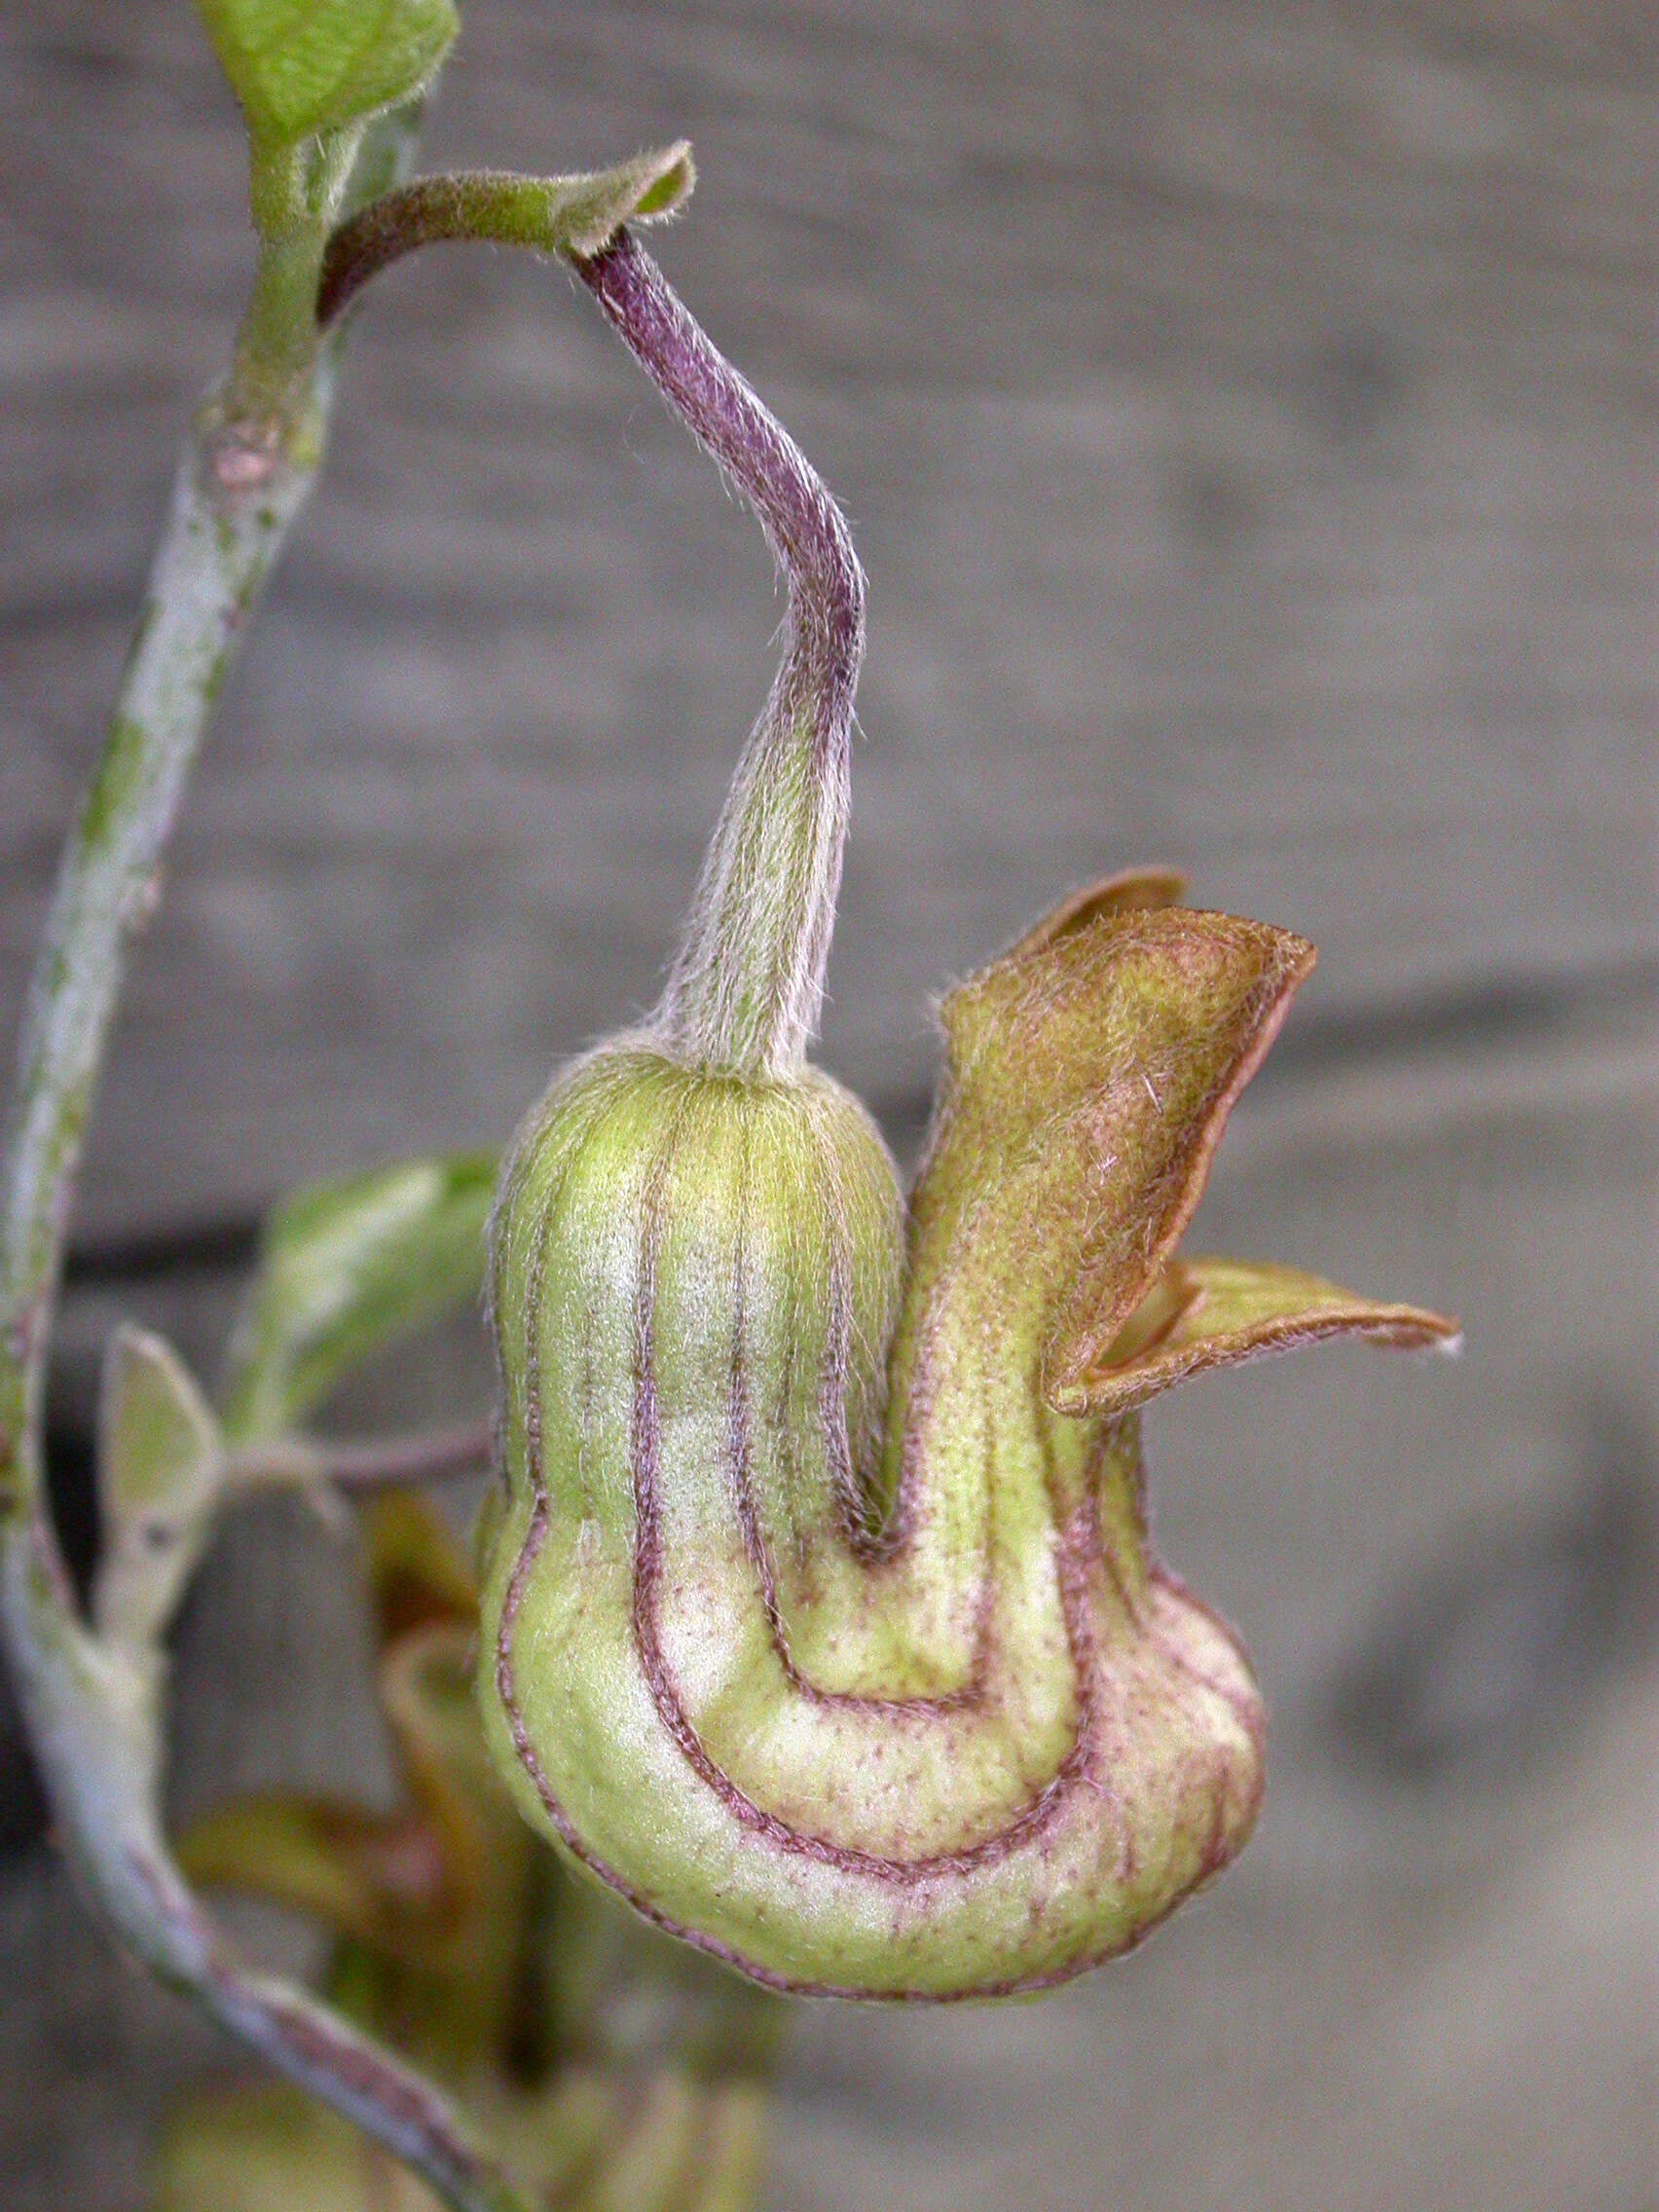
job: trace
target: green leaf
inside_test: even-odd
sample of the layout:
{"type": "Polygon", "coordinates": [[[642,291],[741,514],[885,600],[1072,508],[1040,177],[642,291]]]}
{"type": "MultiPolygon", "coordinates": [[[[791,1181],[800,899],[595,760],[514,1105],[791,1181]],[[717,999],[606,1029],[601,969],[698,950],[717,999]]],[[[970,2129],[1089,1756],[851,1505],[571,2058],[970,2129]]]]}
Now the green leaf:
{"type": "Polygon", "coordinates": [[[220,62],[243,109],[252,137],[268,146],[287,144],[357,122],[417,92],[430,78],[456,35],[460,22],[452,0],[198,0],[200,11],[220,62]]]}
{"type": "Polygon", "coordinates": [[[488,1154],[403,1162],[301,1192],[279,1204],[267,1223],[260,1267],[234,1337],[226,1422],[229,1433],[241,1444],[288,1431],[354,1367],[480,1293],[484,1271],[484,1233],[494,1193],[495,1161],[488,1154]]]}
{"type": "Polygon", "coordinates": [[[219,1488],[222,1459],[218,1425],[193,1381],[165,1341],[126,1325],[116,1332],[105,1364],[99,1412],[98,1475],[104,1538],[92,1607],[99,1636],[132,1650],[149,1650],[164,1633],[205,1540],[219,1488]]]}

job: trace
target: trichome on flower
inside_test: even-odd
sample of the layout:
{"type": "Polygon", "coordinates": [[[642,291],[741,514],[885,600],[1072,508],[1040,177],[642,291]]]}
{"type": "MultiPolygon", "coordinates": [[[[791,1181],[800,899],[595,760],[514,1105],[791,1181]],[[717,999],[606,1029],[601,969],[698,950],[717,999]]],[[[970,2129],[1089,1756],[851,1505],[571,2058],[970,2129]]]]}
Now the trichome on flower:
{"type": "Polygon", "coordinates": [[[820,998],[846,811],[848,733],[863,630],[863,584],[840,515],[787,435],[701,334],[626,233],[580,270],[635,356],[755,503],[791,581],[790,639],[772,696],[740,764],[662,1006],[648,1023],[578,1061],[528,1116],[505,1169],[493,1234],[493,1312],[504,1383],[504,1490],[488,1518],[480,1686],[491,1746],[528,1818],[657,1923],[777,1987],[861,1997],[943,1999],[1040,1988],[1126,1947],[1232,1858],[1250,1832],[1262,1791],[1262,1702],[1234,1634],[1152,1558],[1147,1542],[1137,1408],[1185,1374],[1342,1331],[1415,1346],[1454,1336],[1435,1314],[1358,1299],[1296,1271],[1177,1256],[1230,1107],[1262,1057],[1314,956],[1304,940],[1266,925],[1185,908],[1167,872],[1128,875],[1078,896],[943,1003],[948,1059],[925,1163],[906,1206],[885,1146],[860,1104],[804,1059],[820,998]]]}

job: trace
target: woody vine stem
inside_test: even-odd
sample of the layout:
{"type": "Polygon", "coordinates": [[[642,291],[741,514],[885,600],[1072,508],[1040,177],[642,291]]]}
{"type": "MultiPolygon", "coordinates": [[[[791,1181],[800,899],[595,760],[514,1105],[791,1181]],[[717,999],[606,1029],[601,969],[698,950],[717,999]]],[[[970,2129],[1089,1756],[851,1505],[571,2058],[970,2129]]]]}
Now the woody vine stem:
{"type": "MultiPolygon", "coordinates": [[[[749,498],[788,582],[788,637],[773,689],[739,766],[698,887],[687,935],[672,973],[659,1017],[661,1039],[694,1064],[750,1076],[779,1077],[801,1068],[820,1009],[847,821],[850,733],[865,632],[865,581],[843,515],[789,433],[707,338],[637,238],[624,229],[595,251],[572,254],[572,266],[630,352],[681,420],[749,498]]],[[[321,313],[336,315],[367,277],[418,245],[455,237],[522,238],[524,180],[482,173],[418,181],[343,228],[325,263],[321,313]]]]}
{"type": "MultiPolygon", "coordinates": [[[[166,527],[97,769],[66,845],[26,1008],[0,1186],[0,1624],[59,1841],[119,1942],[160,1979],[408,2161],[456,2212],[522,2212],[521,2199],[448,2098],[323,2004],[241,1965],[177,1870],[159,1818],[165,1664],[158,1648],[122,1649],[81,1616],[53,1525],[43,1459],[46,1375],[68,1222],[92,1106],[131,939],[156,905],[164,851],[229,661],[320,468],[333,392],[340,309],[370,274],[399,253],[441,237],[505,238],[571,261],[648,373],[755,500],[790,575],[793,644],[747,766],[790,800],[730,832],[711,864],[709,905],[727,920],[689,948],[670,985],[677,1032],[691,1047],[758,1066],[799,1057],[817,1007],[840,850],[852,688],[862,638],[862,583],[841,518],[796,450],[684,312],[621,222],[674,211],[693,181],[683,145],[594,176],[546,180],[484,174],[397,190],[419,129],[419,98],[368,124],[325,135],[313,161],[254,162],[261,268],[229,378],[202,406],[184,447],[166,527]],[[739,975],[721,966],[734,903],[755,897],[758,882],[799,887],[777,906],[739,975]],[[827,818],[817,794],[841,791],[827,818]]],[[[254,1444],[224,1463],[225,1482],[330,1480],[351,1490],[476,1465],[483,1438],[466,1431],[333,1453],[285,1439],[254,1444]]]]}
{"type": "MultiPolygon", "coordinates": [[[[0,1205],[0,1594],[7,1645],[59,1840],[119,1941],[165,1983],[189,1996],[234,2036],[361,2123],[419,2169],[456,2212],[514,2212],[518,2201],[447,2099],[326,2008],[238,1961],[180,1875],[162,1831],[157,1799],[162,1757],[160,1681],[94,1635],[78,1614],[45,1495],[42,1439],[46,1369],[67,1224],[92,1103],[131,936],[153,906],[163,853],[230,655],[317,473],[332,394],[336,348],[303,332],[261,333],[270,286],[259,286],[231,377],[199,413],[181,459],[169,515],[97,771],[65,852],[25,1014],[0,1205]]],[[[393,178],[414,149],[416,111],[372,124],[335,193],[342,203],[393,178]]],[[[292,238],[282,238],[261,262],[292,261],[292,238]]]]}

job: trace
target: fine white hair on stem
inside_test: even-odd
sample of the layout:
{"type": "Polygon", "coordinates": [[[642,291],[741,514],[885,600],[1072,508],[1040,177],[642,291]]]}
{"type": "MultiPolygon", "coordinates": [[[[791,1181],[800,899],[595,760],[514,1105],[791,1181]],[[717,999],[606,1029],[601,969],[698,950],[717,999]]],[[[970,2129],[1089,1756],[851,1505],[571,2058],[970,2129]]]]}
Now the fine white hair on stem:
{"type": "Polygon", "coordinates": [[[847,820],[853,703],[864,642],[865,585],[846,522],[830,494],[788,432],[707,338],[637,240],[624,231],[599,254],[574,264],[613,327],[671,406],[753,507],[788,583],[783,657],[764,709],[747,744],[703,866],[684,939],[654,1022],[662,1043],[698,1065],[756,1077],[775,1077],[801,1066],[820,1011],[847,820]]]}

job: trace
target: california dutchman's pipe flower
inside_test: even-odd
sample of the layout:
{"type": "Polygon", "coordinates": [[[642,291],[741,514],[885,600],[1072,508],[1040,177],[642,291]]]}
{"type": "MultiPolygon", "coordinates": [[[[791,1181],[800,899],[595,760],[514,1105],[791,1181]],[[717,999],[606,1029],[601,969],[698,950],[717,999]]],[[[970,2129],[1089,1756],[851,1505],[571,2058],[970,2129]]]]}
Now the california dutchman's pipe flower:
{"type": "Polygon", "coordinates": [[[596,1051],[554,1084],[515,1142],[493,1230],[493,1309],[505,1389],[504,1486],[487,1528],[482,1690],[489,1740],[527,1816],[648,1916],[764,1982],[863,1997],[940,1999],[1040,1988],[1124,1948],[1232,1858],[1251,1829],[1262,1788],[1262,1704],[1234,1635],[1148,1554],[1137,1408],[1186,1374],[1341,1332],[1417,1346],[1455,1335],[1432,1313],[1359,1300],[1296,1271],[1176,1256],[1230,1107],[1265,1051],[1314,955],[1282,930],[1180,906],[1167,874],[1126,876],[1077,897],[943,1003],[948,1061],[926,1163],[905,1208],[889,1156],[863,1107],[804,1060],[821,992],[845,816],[848,736],[863,625],[862,580],[839,513],[793,447],[625,236],[581,272],[636,357],[754,501],[791,579],[791,635],[777,684],[737,774],[663,1005],[646,1028],[596,1051]]]}

